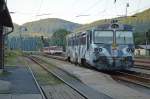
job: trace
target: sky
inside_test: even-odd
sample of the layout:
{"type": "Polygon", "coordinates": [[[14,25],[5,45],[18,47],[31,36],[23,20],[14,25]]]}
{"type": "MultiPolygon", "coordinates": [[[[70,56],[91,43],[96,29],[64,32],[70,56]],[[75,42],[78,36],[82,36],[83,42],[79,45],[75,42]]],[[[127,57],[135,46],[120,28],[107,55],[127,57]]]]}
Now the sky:
{"type": "Polygon", "coordinates": [[[129,7],[127,7],[127,15],[132,15],[135,13],[137,13],[149,8],[150,8],[150,0],[117,0],[114,2],[115,0],[7,0],[7,5],[9,9],[10,12],[15,12],[11,14],[13,22],[19,24],[19,25],[24,24],[24,23],[33,21],[48,18],[59,18],[73,22],[83,24],[91,23],[91,22],[102,19],[106,19],[110,18],[117,17],[125,15],[126,11],[126,4],[129,3],[129,7]]]}

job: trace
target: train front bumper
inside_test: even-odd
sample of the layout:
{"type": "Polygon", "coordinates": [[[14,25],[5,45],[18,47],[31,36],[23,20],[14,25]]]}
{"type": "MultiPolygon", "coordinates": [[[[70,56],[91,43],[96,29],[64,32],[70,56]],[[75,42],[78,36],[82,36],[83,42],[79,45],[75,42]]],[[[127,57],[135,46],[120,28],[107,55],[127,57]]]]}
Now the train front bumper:
{"type": "Polygon", "coordinates": [[[95,66],[97,66],[95,67],[99,69],[110,70],[119,70],[131,68],[133,66],[133,62],[132,57],[113,57],[105,58],[107,57],[103,58],[101,57],[95,61],[93,61],[95,66]]]}

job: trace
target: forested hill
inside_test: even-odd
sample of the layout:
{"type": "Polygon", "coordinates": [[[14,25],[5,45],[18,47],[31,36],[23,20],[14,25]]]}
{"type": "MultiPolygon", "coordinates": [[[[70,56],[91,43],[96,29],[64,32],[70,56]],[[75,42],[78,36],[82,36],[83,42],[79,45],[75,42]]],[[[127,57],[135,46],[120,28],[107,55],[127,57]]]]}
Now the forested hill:
{"type": "MultiPolygon", "coordinates": [[[[62,19],[52,18],[47,18],[49,19],[44,19],[37,21],[35,21],[23,24],[22,27],[24,27],[28,29],[26,30],[23,29],[22,31],[22,35],[26,37],[41,36],[41,35],[45,36],[49,36],[48,37],[52,35],[52,32],[53,34],[56,30],[61,29],[65,29],[69,31],[71,31],[76,28],[80,27],[81,25],[76,23],[70,22],[62,19]]],[[[15,24],[14,23],[15,31],[9,36],[19,36],[19,25],[15,24]]]]}
{"type": "MultiPolygon", "coordinates": [[[[120,23],[123,23],[132,25],[134,28],[136,33],[142,33],[146,31],[148,31],[149,28],[150,30],[150,8],[144,11],[131,16],[126,17],[128,18],[123,17],[125,18],[116,18],[114,19],[118,19],[120,23]]],[[[110,23],[111,19],[107,19],[105,20],[99,20],[89,24],[84,25],[82,28],[86,28],[90,27],[95,26],[106,23],[110,23]]]]}

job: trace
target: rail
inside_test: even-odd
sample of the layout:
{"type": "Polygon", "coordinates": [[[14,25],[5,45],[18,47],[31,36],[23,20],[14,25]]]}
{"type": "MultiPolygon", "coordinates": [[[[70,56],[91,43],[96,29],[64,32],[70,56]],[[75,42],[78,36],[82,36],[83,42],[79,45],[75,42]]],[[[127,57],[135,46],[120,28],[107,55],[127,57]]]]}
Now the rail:
{"type": "Polygon", "coordinates": [[[59,68],[58,69],[55,65],[54,68],[56,69],[49,69],[46,65],[45,67],[45,62],[42,60],[36,57],[32,57],[34,56],[30,57],[29,58],[43,68],[43,69],[52,74],[56,77],[62,81],[67,85],[70,87],[86,99],[112,99],[112,98],[108,96],[93,89],[89,87],[85,84],[70,75],[64,71],[59,68]],[[44,62],[44,65],[41,63],[44,62]],[[69,77],[69,81],[68,79],[69,77]]]}
{"type": "Polygon", "coordinates": [[[146,74],[139,73],[131,71],[117,71],[114,73],[118,74],[114,76],[114,78],[125,81],[133,83],[147,88],[150,88],[150,75],[146,74]]]}
{"type": "Polygon", "coordinates": [[[35,84],[36,84],[38,89],[39,89],[40,93],[41,93],[42,99],[47,99],[47,97],[46,97],[44,92],[37,81],[33,72],[29,65],[29,64],[26,63],[27,66],[29,71],[30,71],[31,74],[34,80],[35,84]]]}
{"type": "Polygon", "coordinates": [[[144,69],[150,70],[150,60],[146,59],[136,59],[138,58],[134,59],[134,62],[135,66],[133,67],[144,69]]]}
{"type": "MultiPolygon", "coordinates": [[[[112,77],[116,79],[125,81],[139,85],[145,87],[150,88],[150,75],[148,74],[139,73],[131,71],[127,70],[129,71],[115,71],[115,75],[112,74],[114,73],[105,73],[111,75],[112,77]]],[[[60,56],[48,55],[44,55],[45,57],[52,58],[65,61],[66,59],[64,57],[60,56]]],[[[133,67],[145,69],[150,69],[150,67],[148,66],[138,65],[136,65],[133,67]]]]}

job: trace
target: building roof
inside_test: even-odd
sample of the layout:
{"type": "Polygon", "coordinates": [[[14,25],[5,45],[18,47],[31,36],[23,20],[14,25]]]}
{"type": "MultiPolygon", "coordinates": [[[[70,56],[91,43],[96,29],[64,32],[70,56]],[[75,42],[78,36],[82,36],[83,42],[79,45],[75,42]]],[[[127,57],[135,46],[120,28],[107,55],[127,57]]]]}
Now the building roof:
{"type": "Polygon", "coordinates": [[[145,46],[147,45],[137,45],[136,48],[139,48],[146,49],[150,50],[150,45],[145,46]]]}
{"type": "Polygon", "coordinates": [[[10,27],[13,28],[13,25],[12,20],[10,15],[6,4],[4,0],[0,0],[0,26],[10,27]]]}

